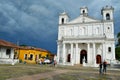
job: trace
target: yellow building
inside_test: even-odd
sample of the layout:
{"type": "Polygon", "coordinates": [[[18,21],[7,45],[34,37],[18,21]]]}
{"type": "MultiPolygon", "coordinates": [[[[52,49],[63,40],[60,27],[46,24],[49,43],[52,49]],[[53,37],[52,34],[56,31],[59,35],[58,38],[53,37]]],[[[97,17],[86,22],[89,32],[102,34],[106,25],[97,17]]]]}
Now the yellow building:
{"type": "Polygon", "coordinates": [[[34,63],[34,64],[39,62],[40,59],[49,58],[51,54],[49,51],[39,48],[27,47],[20,47],[17,51],[18,55],[19,54],[18,58],[20,61],[21,62],[30,63],[34,63]]]}

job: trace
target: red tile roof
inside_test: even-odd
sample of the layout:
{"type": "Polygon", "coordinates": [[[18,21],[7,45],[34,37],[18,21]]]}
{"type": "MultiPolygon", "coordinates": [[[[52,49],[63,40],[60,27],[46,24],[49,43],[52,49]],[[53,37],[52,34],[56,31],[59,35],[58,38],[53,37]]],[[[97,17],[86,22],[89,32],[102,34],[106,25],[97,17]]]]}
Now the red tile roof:
{"type": "Polygon", "coordinates": [[[0,46],[5,47],[9,47],[21,49],[31,50],[32,49],[45,52],[50,52],[46,50],[45,49],[37,48],[29,46],[24,46],[26,47],[22,46],[18,46],[10,42],[3,40],[0,39],[0,46]]]}
{"type": "Polygon", "coordinates": [[[28,46],[20,46],[20,49],[29,50],[36,50],[40,51],[49,52],[47,50],[39,48],[28,46]]]}
{"type": "Polygon", "coordinates": [[[10,42],[3,40],[0,39],[0,46],[5,47],[10,47],[14,48],[18,48],[20,47],[10,42]]]}

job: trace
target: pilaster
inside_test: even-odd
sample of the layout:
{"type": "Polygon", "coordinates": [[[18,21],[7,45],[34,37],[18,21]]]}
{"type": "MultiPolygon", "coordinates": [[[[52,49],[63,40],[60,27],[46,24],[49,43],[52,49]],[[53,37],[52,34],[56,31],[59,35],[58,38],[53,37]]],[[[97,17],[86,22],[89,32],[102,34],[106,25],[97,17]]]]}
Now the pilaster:
{"type": "Polygon", "coordinates": [[[73,66],[73,43],[71,43],[71,63],[73,66]]]}
{"type": "Polygon", "coordinates": [[[112,47],[112,59],[115,59],[115,46],[113,42],[112,47]]]}
{"type": "Polygon", "coordinates": [[[76,43],[76,48],[75,59],[75,64],[77,64],[78,58],[78,43],[76,43]]]}
{"type": "Polygon", "coordinates": [[[93,61],[95,67],[96,65],[96,46],[94,42],[93,44],[93,61]]]}
{"type": "Polygon", "coordinates": [[[63,43],[63,65],[65,65],[66,59],[66,55],[65,57],[66,53],[65,55],[66,49],[66,45],[67,44],[63,43]]]}
{"type": "Polygon", "coordinates": [[[59,50],[60,46],[58,43],[57,48],[57,63],[59,63],[60,55],[60,48],[59,50]]]}
{"type": "Polygon", "coordinates": [[[87,43],[87,61],[89,64],[90,60],[90,43],[87,43]]]}

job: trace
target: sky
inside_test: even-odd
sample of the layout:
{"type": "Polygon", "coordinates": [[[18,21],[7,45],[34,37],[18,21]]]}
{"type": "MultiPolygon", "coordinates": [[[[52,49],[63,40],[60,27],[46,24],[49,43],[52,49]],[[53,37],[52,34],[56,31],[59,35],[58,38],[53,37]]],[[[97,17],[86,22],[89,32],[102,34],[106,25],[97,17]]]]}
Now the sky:
{"type": "Polygon", "coordinates": [[[17,44],[19,41],[19,45],[21,45],[23,44],[37,47],[45,49],[52,52],[53,53],[57,53],[57,41],[56,43],[58,32],[58,24],[59,14],[65,11],[67,12],[70,17],[71,20],[74,19],[80,15],[80,7],[86,6],[87,8],[88,6],[89,13],[88,11],[89,16],[99,19],[102,19],[101,10],[101,9],[107,5],[110,6],[114,7],[114,27],[115,37],[119,31],[120,33],[120,25],[119,27],[120,21],[120,0],[0,0],[0,39],[6,40],[13,43],[17,44]]]}

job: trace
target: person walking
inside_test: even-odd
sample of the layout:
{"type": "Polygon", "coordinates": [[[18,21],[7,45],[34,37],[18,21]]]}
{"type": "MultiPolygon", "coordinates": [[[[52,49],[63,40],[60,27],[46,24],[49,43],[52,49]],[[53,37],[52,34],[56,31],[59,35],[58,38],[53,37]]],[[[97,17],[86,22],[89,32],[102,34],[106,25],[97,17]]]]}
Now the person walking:
{"type": "Polygon", "coordinates": [[[106,75],[107,63],[105,60],[103,63],[103,73],[105,73],[106,75]]]}
{"type": "Polygon", "coordinates": [[[100,63],[99,66],[99,74],[102,74],[102,63],[100,63]]]}
{"type": "Polygon", "coordinates": [[[54,55],[54,67],[56,67],[57,61],[57,57],[58,56],[54,55]]]}
{"type": "Polygon", "coordinates": [[[42,64],[42,59],[39,59],[39,62],[41,66],[42,64]]]}

